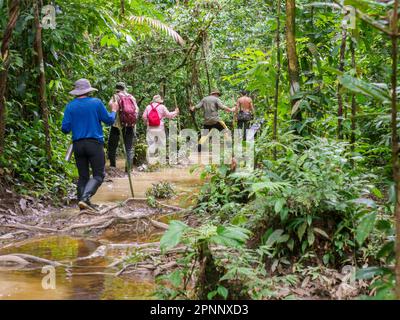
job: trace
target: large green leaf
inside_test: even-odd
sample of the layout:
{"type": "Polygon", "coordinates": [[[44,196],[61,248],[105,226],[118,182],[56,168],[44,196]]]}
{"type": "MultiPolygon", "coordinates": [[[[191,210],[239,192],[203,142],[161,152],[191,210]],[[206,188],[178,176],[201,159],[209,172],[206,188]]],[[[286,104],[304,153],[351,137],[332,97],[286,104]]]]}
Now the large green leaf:
{"type": "Polygon", "coordinates": [[[371,97],[383,103],[389,103],[390,100],[389,93],[375,85],[371,84],[360,79],[355,78],[347,74],[338,76],[339,82],[346,88],[351,91],[357,93],[363,94],[367,96],[371,97]]]}
{"type": "Polygon", "coordinates": [[[167,250],[176,246],[180,241],[183,233],[188,227],[187,225],[180,221],[178,221],[174,220],[170,222],[168,230],[165,232],[160,241],[160,246],[161,250],[167,250]]]}
{"type": "Polygon", "coordinates": [[[280,238],[284,231],[283,229],[277,229],[269,236],[265,244],[268,246],[272,246],[275,242],[277,242],[279,238],[280,238]]]}
{"type": "Polygon", "coordinates": [[[307,226],[307,222],[305,222],[298,228],[297,233],[300,240],[301,240],[306,230],[307,226]]]}
{"type": "Polygon", "coordinates": [[[390,269],[382,267],[368,267],[366,268],[358,269],[356,272],[356,278],[359,279],[371,279],[376,276],[378,275],[382,275],[387,274],[391,272],[390,269]]]}
{"type": "Polygon", "coordinates": [[[361,245],[369,235],[373,228],[375,223],[376,215],[375,213],[369,213],[363,217],[356,230],[356,238],[357,242],[361,245]]]}
{"type": "Polygon", "coordinates": [[[275,213],[280,213],[282,209],[286,202],[286,199],[284,198],[279,198],[275,203],[274,210],[275,208],[275,213]]]}
{"type": "Polygon", "coordinates": [[[249,230],[235,226],[219,226],[217,229],[217,235],[211,237],[210,240],[211,242],[229,247],[237,247],[242,245],[248,240],[250,232],[249,230]]]}

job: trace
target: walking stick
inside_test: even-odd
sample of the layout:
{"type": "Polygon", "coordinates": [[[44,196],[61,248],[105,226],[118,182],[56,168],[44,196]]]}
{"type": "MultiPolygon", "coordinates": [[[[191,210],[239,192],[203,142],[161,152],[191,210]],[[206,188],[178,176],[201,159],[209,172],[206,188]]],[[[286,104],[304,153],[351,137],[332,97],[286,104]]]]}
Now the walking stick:
{"type": "MultiPolygon", "coordinates": [[[[236,109],[235,111],[233,117],[233,129],[236,129],[237,128],[237,124],[236,109]]],[[[233,99],[234,107],[236,108],[235,99],[234,95],[233,97],[232,95],[233,99]]]]}
{"type": "Polygon", "coordinates": [[[65,161],[69,162],[71,159],[73,152],[73,146],[72,142],[69,146],[69,148],[67,150],[65,157],[65,161]]]}
{"type": "Polygon", "coordinates": [[[128,173],[128,177],[131,194],[132,198],[134,198],[134,194],[133,185],[131,177],[131,164],[129,159],[128,158],[124,141],[121,127],[121,123],[119,120],[119,125],[120,141],[122,145],[123,149],[123,152],[125,156],[125,163],[128,173]]]}
{"type": "MultiPolygon", "coordinates": [[[[179,134],[181,130],[180,122],[180,118],[178,115],[177,120],[178,128],[179,134]]],[[[177,105],[177,101],[175,93],[174,96],[175,108],[179,107],[177,105]]]]}

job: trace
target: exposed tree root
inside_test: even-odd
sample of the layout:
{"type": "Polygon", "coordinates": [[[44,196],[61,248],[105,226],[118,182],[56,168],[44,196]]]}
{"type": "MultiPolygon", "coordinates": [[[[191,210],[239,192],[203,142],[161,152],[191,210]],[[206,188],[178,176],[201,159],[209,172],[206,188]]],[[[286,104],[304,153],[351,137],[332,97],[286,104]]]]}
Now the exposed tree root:
{"type": "Polygon", "coordinates": [[[25,233],[28,231],[26,230],[19,230],[21,231],[12,232],[5,234],[1,236],[0,235],[0,240],[5,240],[14,239],[15,236],[21,234],[25,233]]]}
{"type": "MultiPolygon", "coordinates": [[[[158,206],[173,210],[178,211],[185,211],[187,210],[180,207],[164,204],[161,202],[157,200],[155,200],[155,202],[158,206]]],[[[147,202],[148,199],[146,198],[129,198],[123,203],[126,204],[132,201],[143,201],[147,202]]]]}
{"type": "Polygon", "coordinates": [[[65,266],[67,266],[59,262],[46,259],[27,254],[16,253],[14,254],[9,254],[0,256],[0,264],[5,264],[7,265],[12,264],[16,264],[18,269],[24,268],[33,264],[50,265],[56,267],[65,266]]]}
{"type": "Polygon", "coordinates": [[[13,224],[4,224],[0,226],[3,227],[8,228],[21,229],[30,231],[41,232],[52,233],[56,233],[59,231],[55,229],[41,227],[28,225],[26,224],[19,223],[15,223],[13,224]]]}
{"type": "Polygon", "coordinates": [[[85,276],[100,275],[113,276],[117,276],[117,274],[116,273],[100,272],[84,272],[80,273],[70,273],[69,276],[85,276]]]}
{"type": "Polygon", "coordinates": [[[165,230],[168,230],[168,225],[164,223],[151,219],[147,217],[147,221],[148,219],[152,225],[157,228],[165,230]]]}
{"type": "Polygon", "coordinates": [[[25,266],[31,264],[26,260],[20,257],[13,255],[4,255],[0,256],[0,265],[4,265],[3,264],[7,265],[11,264],[15,264],[23,266],[25,266]]]}

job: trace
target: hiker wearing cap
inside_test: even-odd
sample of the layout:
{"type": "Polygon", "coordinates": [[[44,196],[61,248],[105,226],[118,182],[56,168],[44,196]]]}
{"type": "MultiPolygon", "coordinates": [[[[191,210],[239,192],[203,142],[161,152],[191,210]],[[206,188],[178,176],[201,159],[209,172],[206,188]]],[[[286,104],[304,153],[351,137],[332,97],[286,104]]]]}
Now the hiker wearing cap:
{"type": "Polygon", "coordinates": [[[225,107],[219,98],[221,94],[219,90],[213,90],[210,95],[204,98],[195,106],[191,106],[190,109],[193,113],[197,109],[203,108],[204,114],[204,124],[203,128],[210,130],[214,128],[221,131],[228,128],[227,127],[220,117],[218,112],[220,108],[221,109],[228,112],[233,112],[234,108],[225,107]]]}
{"type": "MultiPolygon", "coordinates": [[[[120,130],[122,133],[123,139],[125,146],[127,159],[130,168],[133,163],[133,147],[135,135],[136,123],[138,117],[139,111],[135,98],[126,91],[126,85],[122,82],[118,82],[116,85],[116,93],[111,97],[109,104],[111,108],[116,102],[119,107],[119,111],[117,114],[116,120],[110,131],[108,142],[108,158],[110,162],[110,167],[116,167],[116,155],[120,137],[120,130]]],[[[129,168],[125,168],[126,172],[129,168]]]]}
{"type": "Polygon", "coordinates": [[[250,99],[249,94],[247,91],[243,90],[241,92],[241,96],[237,101],[235,109],[235,119],[238,123],[238,127],[241,131],[242,136],[246,138],[246,130],[248,130],[249,129],[251,120],[253,120],[254,108],[253,102],[251,98],[250,99]]]}
{"type": "Polygon", "coordinates": [[[164,118],[172,119],[176,117],[179,113],[179,108],[176,108],[173,112],[169,112],[165,105],[163,104],[164,102],[160,94],[153,97],[151,104],[146,107],[143,113],[143,119],[147,127],[146,139],[148,144],[148,149],[147,153],[148,159],[155,154],[157,148],[165,149],[166,143],[166,137],[164,125],[164,118]]]}
{"type": "Polygon", "coordinates": [[[112,105],[112,113],[108,112],[102,101],[96,98],[87,95],[91,92],[98,90],[91,87],[90,82],[86,79],[81,79],[75,82],[75,89],[69,93],[77,97],[66,106],[62,123],[62,131],[67,134],[72,132],[73,148],[76,164],[78,170],[79,178],[77,186],[78,204],[81,209],[90,209],[95,210],[94,206],[90,203],[90,199],[96,192],[99,187],[102,183],[105,175],[105,165],[104,142],[103,132],[101,122],[111,126],[114,123],[118,109],[118,104],[112,105]],[[92,172],[92,177],[90,177],[90,168],[92,172]]]}

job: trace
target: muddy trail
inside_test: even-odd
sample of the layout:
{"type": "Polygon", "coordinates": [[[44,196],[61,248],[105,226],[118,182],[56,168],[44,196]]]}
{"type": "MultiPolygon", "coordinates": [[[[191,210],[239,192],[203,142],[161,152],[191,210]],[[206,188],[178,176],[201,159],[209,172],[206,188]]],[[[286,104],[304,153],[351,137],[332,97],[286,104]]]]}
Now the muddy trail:
{"type": "MultiPolygon", "coordinates": [[[[155,297],[155,277],[176,267],[176,257],[185,249],[178,247],[165,254],[161,254],[159,240],[167,228],[167,223],[172,219],[179,219],[191,224],[196,223],[185,208],[193,204],[194,199],[193,194],[198,191],[200,182],[199,173],[190,173],[189,167],[159,169],[155,172],[133,172],[135,198],[131,198],[128,179],[122,170],[108,171],[105,181],[92,200],[101,206],[98,213],[79,211],[75,205],[59,209],[29,208],[29,200],[22,200],[19,205],[25,209],[23,215],[10,214],[1,216],[0,239],[0,299],[151,299],[155,297]],[[146,200],[146,192],[153,184],[166,181],[172,184],[176,195],[169,199],[157,202],[156,207],[150,207],[146,200]],[[47,273],[43,273],[43,266],[51,266],[55,272],[55,289],[44,289],[42,282],[47,273]]],[[[120,162],[117,167],[122,168],[124,163],[120,162]]]]}

